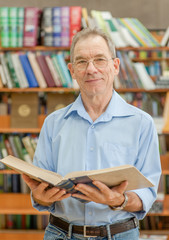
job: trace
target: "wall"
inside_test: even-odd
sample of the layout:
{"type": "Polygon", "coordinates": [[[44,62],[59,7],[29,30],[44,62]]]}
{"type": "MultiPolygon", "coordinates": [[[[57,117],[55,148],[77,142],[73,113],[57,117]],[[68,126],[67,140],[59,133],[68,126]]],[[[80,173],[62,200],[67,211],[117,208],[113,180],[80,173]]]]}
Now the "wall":
{"type": "Polygon", "coordinates": [[[107,10],[111,11],[112,15],[115,17],[135,17],[139,19],[147,28],[152,29],[166,29],[169,24],[169,13],[168,15],[169,7],[169,0],[126,0],[128,1],[122,0],[66,0],[4,0],[0,0],[0,7],[5,6],[10,6],[8,7],[17,6],[24,6],[22,7],[31,6],[39,7],[41,8],[49,6],[64,6],[79,5],[83,7],[87,7],[90,13],[90,9],[99,10],[107,10]]]}

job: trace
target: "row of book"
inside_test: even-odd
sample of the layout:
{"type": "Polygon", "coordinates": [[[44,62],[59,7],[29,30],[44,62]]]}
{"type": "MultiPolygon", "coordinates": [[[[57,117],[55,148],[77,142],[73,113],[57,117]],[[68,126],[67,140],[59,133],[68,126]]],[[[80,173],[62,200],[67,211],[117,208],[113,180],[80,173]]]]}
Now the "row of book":
{"type": "Polygon", "coordinates": [[[63,7],[47,7],[43,9],[38,8],[34,7],[1,7],[0,10],[1,42],[1,47],[18,47],[27,46],[25,47],[35,46],[41,44],[48,46],[70,46],[73,37],[77,31],[81,30],[81,6],[73,6],[69,7],[65,6],[63,7]]]}
{"type": "Polygon", "coordinates": [[[12,52],[0,53],[0,88],[4,87],[13,88],[42,87],[40,88],[53,87],[73,87],[73,82],[66,64],[64,53],[62,52],[55,53],[51,52],[31,52],[12,52]]]}
{"type": "Polygon", "coordinates": [[[25,230],[30,229],[42,230],[45,229],[49,221],[49,216],[47,215],[10,215],[2,215],[1,213],[0,218],[0,228],[1,230],[6,229],[16,229],[20,230],[21,229],[25,230]]]}
{"type": "Polygon", "coordinates": [[[153,36],[148,30],[138,19],[134,18],[117,18],[113,17],[110,11],[103,11],[91,10],[90,12],[90,16],[86,8],[82,8],[82,26],[85,27],[94,27],[94,26],[98,27],[102,29],[109,34],[113,42],[116,47],[125,47],[129,46],[136,47],[142,46],[147,47],[151,47],[160,46],[160,44],[153,36]]]}
{"type": "Polygon", "coordinates": [[[143,230],[167,230],[169,227],[169,217],[167,216],[147,216],[142,220],[140,222],[140,228],[143,230]]]}

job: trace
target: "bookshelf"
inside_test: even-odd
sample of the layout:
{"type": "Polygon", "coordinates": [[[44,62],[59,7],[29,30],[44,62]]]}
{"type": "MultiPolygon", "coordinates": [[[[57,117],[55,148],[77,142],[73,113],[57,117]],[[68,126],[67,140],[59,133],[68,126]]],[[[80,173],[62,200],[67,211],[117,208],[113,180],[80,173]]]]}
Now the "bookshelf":
{"type": "MultiPolygon", "coordinates": [[[[0,193],[0,214],[24,214],[40,215],[44,214],[48,215],[48,213],[43,213],[39,212],[32,208],[30,201],[30,194],[10,193],[0,193]]],[[[22,93],[69,93],[76,94],[78,93],[78,89],[71,87],[72,88],[60,87],[52,87],[44,88],[37,87],[33,88],[10,88],[0,88],[0,95],[4,93],[10,94],[15,93],[19,94],[22,93]]],[[[22,230],[15,230],[5,229],[0,231],[0,238],[9,240],[11,239],[15,240],[16,239],[32,239],[36,238],[38,240],[43,239],[44,231],[22,230]]],[[[26,52],[30,51],[35,52],[41,51],[42,52],[48,52],[57,51],[55,52],[64,51],[69,51],[70,47],[36,46],[34,47],[0,47],[0,51],[4,53],[9,52],[13,52],[11,53],[22,51],[26,52]]],[[[4,127],[0,127],[0,134],[20,134],[27,133],[38,134],[41,128],[41,124],[36,128],[11,128],[8,123],[8,126],[4,127]]],[[[150,90],[146,90],[143,88],[120,88],[116,89],[119,93],[135,93],[158,94],[166,94],[169,90],[165,88],[161,88],[150,90]]],[[[169,47],[124,47],[122,48],[117,48],[118,51],[129,53],[131,51],[136,52],[145,51],[149,52],[158,51],[163,51],[161,52],[169,51],[169,47]]],[[[149,213],[148,216],[169,216],[169,196],[166,194],[164,202],[164,208],[163,212],[159,213],[149,213]]],[[[163,170],[163,174],[169,175],[169,160],[168,156],[162,156],[163,170]]],[[[147,62],[154,61],[160,61],[169,60],[166,58],[157,58],[153,57],[148,59],[133,58],[132,61],[135,62],[139,62],[143,61],[147,62]]],[[[12,175],[16,173],[10,170],[0,170],[0,174],[7,174],[12,175]]],[[[167,233],[169,236],[169,232],[160,230],[158,233],[167,233]]],[[[7,120],[8,116],[7,115],[6,122],[10,121],[10,119],[7,120]]],[[[42,121],[45,116],[37,116],[42,117],[42,121]]],[[[152,232],[156,235],[156,230],[152,232]]]]}

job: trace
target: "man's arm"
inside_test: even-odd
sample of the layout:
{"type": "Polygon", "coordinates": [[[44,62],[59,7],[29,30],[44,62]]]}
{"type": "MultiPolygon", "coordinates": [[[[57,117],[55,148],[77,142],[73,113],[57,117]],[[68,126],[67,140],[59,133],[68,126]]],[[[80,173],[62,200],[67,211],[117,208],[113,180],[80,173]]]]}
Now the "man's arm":
{"type": "Polygon", "coordinates": [[[23,179],[30,189],[32,193],[33,200],[37,203],[43,206],[51,206],[54,202],[59,201],[60,201],[71,196],[71,194],[66,194],[66,192],[64,189],[60,189],[56,187],[50,188],[50,189],[48,188],[49,184],[45,182],[39,183],[39,182],[32,179],[26,175],[23,174],[22,177],[23,179]]]}

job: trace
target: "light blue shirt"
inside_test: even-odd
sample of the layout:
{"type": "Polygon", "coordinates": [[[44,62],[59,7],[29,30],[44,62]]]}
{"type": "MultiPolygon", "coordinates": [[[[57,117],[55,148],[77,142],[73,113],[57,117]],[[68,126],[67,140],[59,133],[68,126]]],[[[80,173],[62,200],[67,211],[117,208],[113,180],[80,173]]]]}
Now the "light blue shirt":
{"type": "Polygon", "coordinates": [[[157,133],[152,118],[148,114],[135,107],[128,104],[113,90],[112,98],[106,110],[94,123],[84,108],[80,94],[75,102],[64,108],[54,112],[46,118],[40,134],[37,148],[34,159],[34,164],[42,168],[57,172],[63,176],[73,171],[101,169],[128,164],[134,165],[138,169],[156,186],[156,187],[140,189],[134,191],[141,199],[143,203],[143,211],[139,212],[113,211],[106,205],[90,202],[85,204],[71,197],[67,199],[55,203],[50,207],[41,206],[32,201],[34,207],[41,211],[47,210],[56,216],[62,218],[75,224],[84,225],[99,225],[111,223],[135,216],[141,220],[149,210],[156,197],[157,188],[161,172],[161,168],[157,133]]]}

